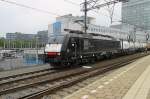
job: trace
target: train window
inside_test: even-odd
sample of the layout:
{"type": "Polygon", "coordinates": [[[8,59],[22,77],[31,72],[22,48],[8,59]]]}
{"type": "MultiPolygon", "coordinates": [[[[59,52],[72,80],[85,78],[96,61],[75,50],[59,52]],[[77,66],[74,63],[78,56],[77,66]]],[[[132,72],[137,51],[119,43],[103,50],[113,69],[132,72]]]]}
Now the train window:
{"type": "Polygon", "coordinates": [[[49,43],[52,44],[62,44],[64,40],[65,37],[63,36],[51,36],[49,40],[49,43]]]}

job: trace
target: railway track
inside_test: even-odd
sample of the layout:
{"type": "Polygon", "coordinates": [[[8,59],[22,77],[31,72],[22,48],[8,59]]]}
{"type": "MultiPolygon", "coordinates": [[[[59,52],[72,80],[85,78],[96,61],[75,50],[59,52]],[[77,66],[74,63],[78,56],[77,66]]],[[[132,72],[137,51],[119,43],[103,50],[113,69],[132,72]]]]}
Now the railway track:
{"type": "Polygon", "coordinates": [[[29,72],[21,74],[13,75],[5,77],[0,78],[0,81],[7,80],[15,78],[22,76],[26,75],[24,76],[28,75],[42,72],[49,71],[51,69],[43,69],[45,70],[40,70],[32,72],[29,72]]]}
{"type": "Polygon", "coordinates": [[[93,76],[106,72],[113,69],[118,68],[125,65],[130,63],[137,59],[146,55],[147,54],[134,54],[136,55],[132,55],[115,59],[109,60],[102,62],[99,63],[99,66],[93,66],[93,68],[79,68],[68,70],[61,71],[57,73],[53,73],[46,75],[30,79],[25,80],[18,82],[13,82],[16,84],[12,84],[0,86],[0,88],[3,88],[3,90],[0,90],[0,94],[4,99],[10,97],[8,98],[12,97],[12,99],[17,99],[17,98],[21,99],[25,98],[26,99],[30,99],[32,98],[37,99],[43,97],[43,96],[48,94],[61,88],[70,86],[78,82],[86,79],[93,76]],[[21,93],[23,92],[24,94],[21,93]]]}
{"type": "Polygon", "coordinates": [[[25,73],[11,76],[0,78],[0,85],[1,89],[0,87],[0,90],[3,90],[3,87],[1,87],[2,86],[6,86],[5,85],[9,87],[11,85],[14,83],[24,80],[36,78],[37,76],[40,77],[38,76],[43,76],[57,72],[56,70],[50,69],[43,69],[45,70],[40,70],[32,72],[25,73]]]}

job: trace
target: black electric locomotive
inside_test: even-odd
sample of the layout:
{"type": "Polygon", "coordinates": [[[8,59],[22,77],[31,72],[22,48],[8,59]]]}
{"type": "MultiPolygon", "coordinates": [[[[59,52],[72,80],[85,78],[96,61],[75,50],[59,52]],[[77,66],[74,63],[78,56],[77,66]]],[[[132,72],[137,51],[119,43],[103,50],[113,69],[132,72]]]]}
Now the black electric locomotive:
{"type": "Polygon", "coordinates": [[[69,30],[67,29],[65,30],[69,32],[67,34],[53,35],[50,37],[49,44],[46,45],[45,50],[45,60],[48,64],[49,63],[54,66],[67,66],[73,64],[78,64],[90,62],[95,62],[93,61],[98,60],[103,57],[108,57],[114,53],[117,53],[120,49],[121,51],[121,45],[120,41],[112,37],[107,35],[103,35],[91,33],[86,34],[80,31],[69,30]]]}

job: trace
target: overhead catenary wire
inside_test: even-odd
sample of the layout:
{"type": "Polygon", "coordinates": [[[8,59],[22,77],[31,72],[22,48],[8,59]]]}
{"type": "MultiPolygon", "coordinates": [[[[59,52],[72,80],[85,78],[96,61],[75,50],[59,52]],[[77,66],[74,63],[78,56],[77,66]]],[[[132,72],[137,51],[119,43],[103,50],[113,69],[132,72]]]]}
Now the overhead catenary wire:
{"type": "MultiPolygon", "coordinates": [[[[112,0],[106,1],[106,0],[104,0],[106,3],[98,4],[98,5],[94,4],[94,6],[87,8],[86,10],[82,9],[82,11],[86,12],[85,11],[90,11],[95,9],[99,9],[103,7],[108,6],[109,7],[109,5],[114,5],[112,6],[111,10],[109,9],[108,13],[109,12],[109,15],[111,15],[109,16],[111,23],[112,24],[113,21],[114,8],[116,3],[121,2],[122,0],[118,1],[118,0],[113,0],[113,1],[112,0]],[[110,13],[110,12],[112,12],[110,13]],[[113,9],[112,8],[113,8],[113,9]],[[112,10],[112,11],[111,11],[112,10]]],[[[96,2],[92,0],[95,3],[100,0],[98,0],[96,2]]],[[[91,2],[92,3],[92,2],[91,2]]]]}
{"type": "MultiPolygon", "coordinates": [[[[4,0],[0,0],[0,1],[4,2],[18,6],[26,8],[40,12],[45,13],[56,16],[57,17],[62,16],[60,15],[59,14],[48,11],[42,9],[36,8],[26,5],[18,3],[14,1],[4,0]]],[[[78,4],[69,0],[63,0],[74,5],[79,6],[81,5],[79,4],[78,4]]],[[[102,16],[109,17],[108,15],[105,15],[96,11],[93,10],[92,12],[94,12],[98,14],[101,14],[102,16]]]]}
{"type": "MultiPolygon", "coordinates": [[[[98,14],[102,16],[104,16],[108,18],[109,18],[111,17],[110,16],[103,13],[97,12],[99,11],[92,10],[90,11],[98,14]]],[[[64,0],[64,1],[76,6],[80,6],[80,4],[78,4],[72,1],[68,0],[64,0]]],[[[113,22],[115,22],[121,19],[112,18],[116,21],[113,21],[114,20],[110,19],[111,21],[111,25],[112,23],[113,22]]],[[[99,1],[97,0],[94,2],[99,1]]]]}
{"type": "Polygon", "coordinates": [[[64,0],[64,1],[74,5],[77,6],[81,5],[80,4],[73,2],[69,0],[64,0]]]}
{"type": "MultiPolygon", "coordinates": [[[[107,10],[110,16],[111,24],[113,23],[113,18],[115,6],[115,2],[114,5],[113,3],[111,8],[109,4],[107,7],[107,10]]],[[[111,2],[113,0],[106,1],[108,0],[103,0],[106,2],[111,2]]]]}
{"type": "Polygon", "coordinates": [[[26,5],[18,3],[14,1],[4,0],[0,0],[0,1],[4,2],[18,6],[26,8],[40,12],[49,14],[59,17],[57,16],[61,16],[59,14],[48,11],[42,9],[36,8],[26,5]]]}
{"type": "MultiPolygon", "coordinates": [[[[78,4],[69,0],[64,0],[64,1],[76,6],[80,6],[80,4],[78,4]]],[[[99,14],[99,12],[92,10],[92,12],[96,12],[95,13],[99,14]]],[[[103,14],[103,16],[110,17],[108,16],[103,14]]]]}

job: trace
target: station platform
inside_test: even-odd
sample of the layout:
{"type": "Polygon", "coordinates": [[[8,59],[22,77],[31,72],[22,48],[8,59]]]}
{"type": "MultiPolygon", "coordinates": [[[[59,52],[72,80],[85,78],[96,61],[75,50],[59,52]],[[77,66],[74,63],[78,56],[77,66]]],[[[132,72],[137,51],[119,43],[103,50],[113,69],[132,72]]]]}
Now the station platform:
{"type": "Polygon", "coordinates": [[[113,72],[100,79],[98,79],[92,83],[85,87],[80,89],[72,94],[71,94],[63,99],[150,99],[150,56],[147,56],[140,59],[139,59],[132,63],[118,69],[113,71],[113,72]]]}
{"type": "Polygon", "coordinates": [[[12,70],[2,71],[0,73],[0,78],[2,78],[15,75],[27,73],[37,71],[48,69],[50,68],[49,64],[44,64],[46,65],[36,65],[28,67],[21,68],[12,70]]]}

